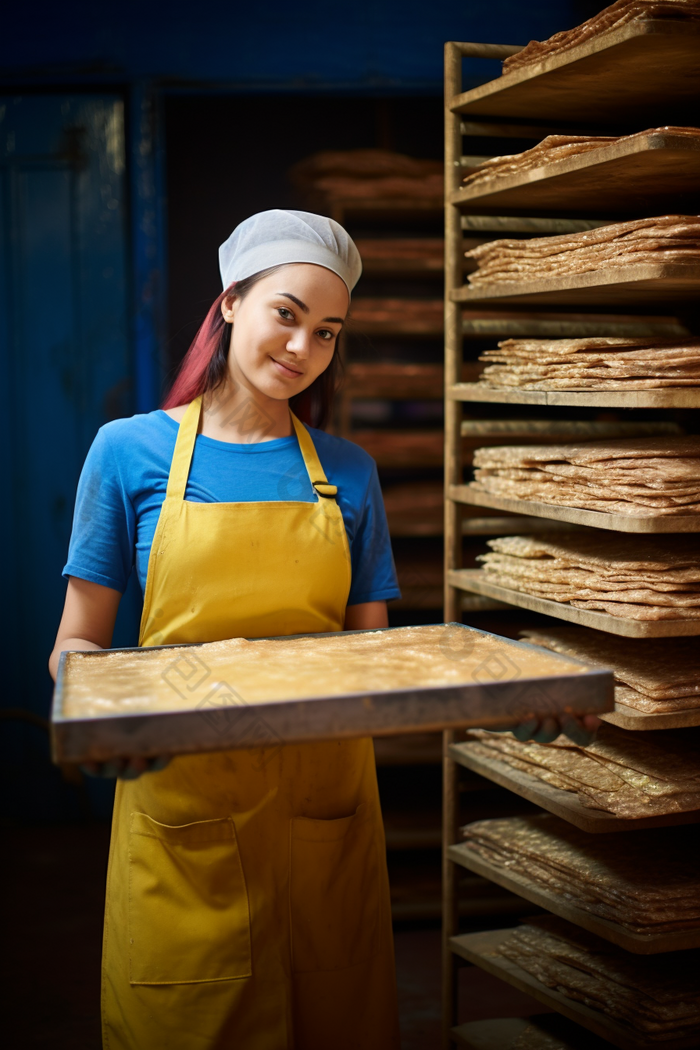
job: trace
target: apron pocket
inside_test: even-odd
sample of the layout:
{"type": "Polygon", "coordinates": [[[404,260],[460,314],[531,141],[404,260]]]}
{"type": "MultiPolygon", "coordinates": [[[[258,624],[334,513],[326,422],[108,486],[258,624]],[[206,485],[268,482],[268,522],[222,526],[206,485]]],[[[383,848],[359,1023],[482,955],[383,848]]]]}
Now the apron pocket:
{"type": "Polygon", "coordinates": [[[233,820],[229,818],[214,819],[174,827],[159,823],[143,813],[131,813],[129,849],[129,969],[131,984],[170,984],[228,980],[250,976],[252,972],[249,905],[233,820]]]}
{"type": "Polygon", "coordinates": [[[333,820],[292,818],[290,837],[290,911],[293,971],[298,973],[344,969],[364,962],[376,955],[379,948],[380,918],[382,896],[381,870],[374,815],[371,807],[364,802],[352,816],[333,820]]]}

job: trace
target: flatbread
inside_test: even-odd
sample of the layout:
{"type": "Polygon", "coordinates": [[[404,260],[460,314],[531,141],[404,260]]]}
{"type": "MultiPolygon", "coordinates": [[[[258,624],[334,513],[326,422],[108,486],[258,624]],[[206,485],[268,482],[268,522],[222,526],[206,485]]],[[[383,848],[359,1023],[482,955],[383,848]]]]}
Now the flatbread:
{"type": "Polygon", "coordinates": [[[610,1017],[651,1042],[691,1036],[700,1027],[700,991],[696,976],[700,962],[700,951],[687,951],[664,954],[662,966],[657,956],[635,955],[554,916],[546,915],[530,919],[511,933],[494,954],[511,960],[547,987],[610,1017]]]}
{"type": "Polygon", "coordinates": [[[612,224],[583,232],[525,240],[501,239],[484,243],[466,252],[465,256],[476,261],[477,269],[468,275],[468,283],[473,287],[517,281],[530,281],[588,272],[601,268],[643,263],[664,263],[700,260],[700,216],[668,215],[612,224]]]}
{"type": "Polygon", "coordinates": [[[634,19],[640,18],[697,20],[700,16],[700,3],[696,0],[618,0],[575,28],[557,33],[544,41],[531,41],[523,50],[503,60],[502,73],[506,74],[523,67],[539,63],[548,58],[566,51],[598,35],[618,28],[634,19]]]}
{"type": "Polygon", "coordinates": [[[514,499],[529,500],[641,517],[700,513],[700,438],[688,436],[661,439],[653,437],[609,439],[579,443],[524,446],[491,446],[474,450],[474,479],[469,486],[471,490],[514,499]]]}
{"type": "Polygon", "coordinates": [[[697,763],[698,730],[629,733],[604,722],[594,741],[586,747],[577,746],[562,735],[550,745],[519,741],[510,733],[495,733],[483,730],[470,730],[467,735],[468,748],[474,755],[501,762],[562,790],[574,793],[583,806],[612,813],[622,818],[631,819],[700,810],[700,770],[697,763]]]}
{"type": "Polygon", "coordinates": [[[700,928],[700,845],[697,839],[689,839],[686,829],[676,828],[640,831],[622,840],[615,836],[591,835],[549,813],[501,819],[478,820],[463,827],[462,832],[468,848],[504,872],[511,872],[547,889],[592,915],[614,922],[635,933],[657,933],[700,928]]]}
{"type": "Polygon", "coordinates": [[[700,665],[697,640],[693,638],[634,639],[615,636],[592,629],[576,627],[552,627],[533,629],[522,632],[522,637],[530,643],[547,648],[575,659],[582,659],[593,665],[613,669],[616,686],[616,701],[621,695],[630,706],[638,706],[643,699],[649,703],[648,710],[663,711],[674,709],[670,705],[677,700],[682,709],[687,706],[700,706],[700,665]]]}
{"type": "Polygon", "coordinates": [[[687,127],[663,126],[624,136],[549,135],[534,147],[515,155],[504,155],[490,158],[477,166],[464,177],[463,184],[470,187],[481,186],[486,191],[488,183],[520,175],[540,168],[544,168],[558,162],[596,150],[615,143],[622,143],[660,133],[693,139],[700,137],[700,129],[687,127]]]}

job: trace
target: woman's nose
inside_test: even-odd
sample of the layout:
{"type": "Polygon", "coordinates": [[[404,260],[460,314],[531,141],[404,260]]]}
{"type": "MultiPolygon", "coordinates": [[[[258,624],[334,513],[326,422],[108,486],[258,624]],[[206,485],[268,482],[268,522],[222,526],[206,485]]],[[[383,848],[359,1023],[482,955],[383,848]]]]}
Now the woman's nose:
{"type": "Polygon", "coordinates": [[[287,349],[299,356],[307,356],[310,350],[310,342],[311,338],[309,333],[302,329],[296,329],[291,333],[287,343],[287,349]]]}

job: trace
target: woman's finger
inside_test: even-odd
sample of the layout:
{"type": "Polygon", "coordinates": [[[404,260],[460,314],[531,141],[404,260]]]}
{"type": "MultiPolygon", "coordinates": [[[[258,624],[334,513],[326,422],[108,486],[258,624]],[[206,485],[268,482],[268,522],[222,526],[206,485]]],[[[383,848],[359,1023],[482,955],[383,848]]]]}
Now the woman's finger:
{"type": "Polygon", "coordinates": [[[537,731],[532,738],[535,742],[542,743],[550,743],[556,739],[561,733],[561,728],[557,719],[551,717],[547,717],[541,722],[537,731]]]}
{"type": "Polygon", "coordinates": [[[153,772],[158,772],[164,769],[170,761],[171,756],[164,755],[149,760],[148,771],[153,772]]]}
{"type": "Polygon", "coordinates": [[[516,726],[512,730],[514,736],[520,741],[523,742],[533,738],[540,726],[539,719],[533,718],[516,726]]]}

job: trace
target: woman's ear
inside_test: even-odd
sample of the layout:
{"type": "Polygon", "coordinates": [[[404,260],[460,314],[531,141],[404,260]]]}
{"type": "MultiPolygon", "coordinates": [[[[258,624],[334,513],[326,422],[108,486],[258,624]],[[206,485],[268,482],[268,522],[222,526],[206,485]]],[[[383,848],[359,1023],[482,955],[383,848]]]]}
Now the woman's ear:
{"type": "Polygon", "coordinates": [[[228,295],[221,301],[221,309],[222,315],[227,323],[231,323],[233,322],[239,300],[235,295],[228,295]]]}

